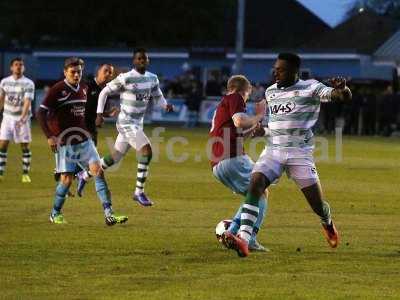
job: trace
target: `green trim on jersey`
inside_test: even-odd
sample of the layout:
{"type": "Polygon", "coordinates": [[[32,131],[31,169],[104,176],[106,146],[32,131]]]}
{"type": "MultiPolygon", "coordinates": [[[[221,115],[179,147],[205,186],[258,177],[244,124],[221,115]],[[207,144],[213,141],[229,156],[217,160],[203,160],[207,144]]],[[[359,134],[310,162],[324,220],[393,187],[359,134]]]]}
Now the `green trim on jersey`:
{"type": "Polygon", "coordinates": [[[11,111],[5,108],[3,112],[4,114],[14,116],[21,116],[22,114],[22,110],[16,111],[11,111]]]}
{"type": "Polygon", "coordinates": [[[315,111],[317,112],[301,112],[285,114],[281,114],[271,115],[270,118],[269,122],[286,121],[306,121],[317,120],[319,115],[319,111],[315,111]]]}
{"type": "Polygon", "coordinates": [[[298,105],[319,105],[320,103],[320,99],[315,97],[307,97],[295,96],[297,97],[284,98],[280,98],[276,99],[274,98],[269,101],[269,105],[279,104],[283,102],[295,102],[297,106],[298,105]]]}
{"type": "Polygon", "coordinates": [[[147,105],[147,103],[143,101],[130,100],[126,99],[121,99],[121,105],[124,105],[132,107],[141,107],[139,108],[146,107],[147,105]]]}
{"type": "Polygon", "coordinates": [[[140,83],[146,83],[150,82],[153,83],[157,81],[157,77],[151,76],[144,76],[142,77],[126,77],[125,80],[125,84],[140,83]]]}

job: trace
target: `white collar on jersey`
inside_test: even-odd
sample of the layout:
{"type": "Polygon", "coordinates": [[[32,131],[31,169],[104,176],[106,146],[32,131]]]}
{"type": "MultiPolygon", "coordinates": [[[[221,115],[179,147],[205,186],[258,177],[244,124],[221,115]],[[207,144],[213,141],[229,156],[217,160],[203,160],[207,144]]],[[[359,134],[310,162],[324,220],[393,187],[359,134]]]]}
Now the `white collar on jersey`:
{"type": "Polygon", "coordinates": [[[13,75],[9,76],[15,81],[22,80],[24,77],[24,75],[23,75],[20,77],[16,79],[13,75]]]}
{"type": "Polygon", "coordinates": [[[278,89],[284,90],[292,87],[295,86],[302,81],[304,81],[300,79],[296,79],[298,80],[294,82],[295,83],[289,86],[283,87],[278,87],[278,86],[277,84],[278,89]]]}
{"type": "Polygon", "coordinates": [[[80,87],[79,82],[76,88],[70,84],[68,82],[65,78],[64,80],[65,84],[70,87],[73,91],[78,92],[80,87]]]}
{"type": "Polygon", "coordinates": [[[133,71],[140,76],[146,76],[148,72],[147,69],[144,74],[140,73],[134,68],[133,67],[131,71],[133,71]]]}

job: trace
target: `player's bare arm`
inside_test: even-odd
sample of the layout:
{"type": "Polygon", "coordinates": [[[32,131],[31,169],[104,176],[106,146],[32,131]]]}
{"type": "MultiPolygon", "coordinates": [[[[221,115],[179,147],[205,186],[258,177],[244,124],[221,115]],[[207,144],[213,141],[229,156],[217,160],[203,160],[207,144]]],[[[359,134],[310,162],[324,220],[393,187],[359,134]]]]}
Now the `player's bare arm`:
{"type": "Polygon", "coordinates": [[[337,77],[329,80],[330,83],[334,89],[332,92],[331,97],[332,101],[349,101],[352,99],[352,95],[351,90],[347,87],[346,83],[346,79],[341,77],[337,77]]]}
{"type": "Polygon", "coordinates": [[[157,82],[157,89],[153,92],[152,96],[158,105],[168,113],[173,112],[174,110],[174,108],[172,104],[168,103],[166,99],[164,97],[159,87],[159,85],[157,82]]]}
{"type": "Polygon", "coordinates": [[[266,100],[259,101],[261,102],[256,103],[255,108],[256,115],[254,116],[250,116],[244,113],[236,114],[232,117],[235,127],[244,129],[248,129],[254,126],[264,118],[266,110],[266,100]]]}
{"type": "Polygon", "coordinates": [[[0,93],[0,112],[3,110],[5,97],[4,93],[0,93]]]}

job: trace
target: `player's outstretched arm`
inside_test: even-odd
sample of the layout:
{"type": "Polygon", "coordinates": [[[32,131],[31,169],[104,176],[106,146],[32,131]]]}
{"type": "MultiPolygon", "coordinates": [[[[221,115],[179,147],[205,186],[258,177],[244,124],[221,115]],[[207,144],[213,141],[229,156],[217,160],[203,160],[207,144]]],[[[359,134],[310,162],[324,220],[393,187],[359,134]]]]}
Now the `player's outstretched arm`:
{"type": "Polygon", "coordinates": [[[104,122],[104,120],[103,115],[105,106],[107,99],[108,96],[112,93],[111,89],[107,86],[104,88],[103,88],[99,95],[98,102],[97,111],[97,115],[95,123],[97,127],[101,127],[104,122]]]}
{"type": "Polygon", "coordinates": [[[152,96],[155,102],[163,109],[167,112],[173,112],[174,110],[174,108],[172,104],[168,103],[158,85],[157,84],[157,88],[152,92],[152,96]]]}
{"type": "Polygon", "coordinates": [[[331,100],[334,101],[349,101],[352,99],[352,95],[351,90],[347,87],[346,83],[346,79],[341,77],[337,77],[329,80],[329,81],[334,89],[332,92],[331,96],[331,100]]]}
{"type": "Polygon", "coordinates": [[[172,104],[168,103],[166,99],[164,97],[160,91],[161,94],[159,95],[153,96],[153,98],[159,106],[167,112],[173,112],[174,110],[174,108],[172,104]]]}
{"type": "Polygon", "coordinates": [[[232,117],[235,127],[244,129],[248,129],[254,126],[264,118],[266,111],[266,100],[261,100],[263,101],[258,102],[255,107],[256,115],[254,116],[250,116],[245,113],[238,113],[232,116],[232,117]]]}

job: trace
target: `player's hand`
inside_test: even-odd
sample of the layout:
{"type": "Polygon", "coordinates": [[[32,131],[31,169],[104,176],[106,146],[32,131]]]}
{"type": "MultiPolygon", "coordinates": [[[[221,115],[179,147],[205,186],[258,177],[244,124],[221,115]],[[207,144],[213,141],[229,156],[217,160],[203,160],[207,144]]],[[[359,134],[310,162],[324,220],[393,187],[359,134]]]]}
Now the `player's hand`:
{"type": "Polygon", "coordinates": [[[118,107],[112,107],[109,113],[109,116],[112,117],[116,117],[119,113],[120,111],[118,107]]]}
{"type": "Polygon", "coordinates": [[[20,120],[18,120],[15,124],[15,126],[17,130],[20,129],[23,124],[24,123],[20,120]]]}
{"type": "Polygon", "coordinates": [[[264,99],[255,104],[255,111],[256,115],[260,117],[260,119],[264,118],[264,117],[266,113],[266,100],[264,99]]]}
{"type": "Polygon", "coordinates": [[[331,85],[333,88],[342,90],[345,89],[346,85],[346,79],[342,77],[335,77],[328,80],[328,81],[331,85]]]}
{"type": "Polygon", "coordinates": [[[253,130],[251,134],[251,138],[260,137],[266,136],[265,135],[265,130],[261,123],[258,123],[254,130],[253,130]]]}
{"type": "Polygon", "coordinates": [[[167,113],[174,112],[174,108],[172,104],[168,104],[165,106],[165,110],[167,113]]]}
{"type": "Polygon", "coordinates": [[[21,128],[23,124],[25,124],[27,120],[28,119],[26,119],[22,117],[16,122],[16,123],[15,125],[17,129],[21,128]]]}
{"type": "Polygon", "coordinates": [[[97,114],[97,116],[95,122],[96,127],[101,127],[103,125],[104,121],[103,115],[101,114],[97,114]]]}
{"type": "Polygon", "coordinates": [[[51,148],[52,152],[56,153],[57,151],[58,144],[57,142],[57,138],[53,136],[49,138],[48,139],[47,141],[50,148],[51,148]]]}

